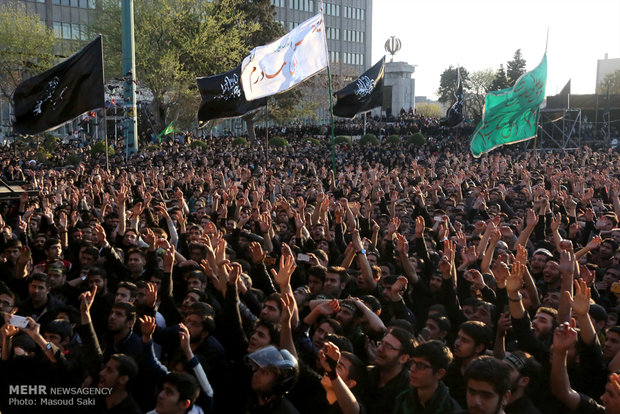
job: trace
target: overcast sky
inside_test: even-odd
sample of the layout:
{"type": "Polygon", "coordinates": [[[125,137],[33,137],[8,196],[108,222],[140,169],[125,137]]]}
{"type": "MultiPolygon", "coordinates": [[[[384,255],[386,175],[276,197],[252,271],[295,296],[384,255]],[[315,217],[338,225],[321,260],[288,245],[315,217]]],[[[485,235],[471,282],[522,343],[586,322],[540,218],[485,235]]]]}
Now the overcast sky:
{"type": "Polygon", "coordinates": [[[571,93],[593,93],[595,88],[597,59],[603,59],[606,53],[612,58],[620,58],[620,0],[373,0],[373,23],[372,58],[374,63],[385,54],[389,56],[384,50],[385,41],[392,35],[402,40],[402,50],[395,55],[395,61],[404,61],[417,66],[414,76],[416,80],[416,96],[426,96],[435,100],[441,73],[450,65],[464,67],[470,72],[487,68],[497,69],[501,63],[511,60],[515,51],[520,48],[527,63],[527,71],[532,69],[542,60],[548,28],[549,34],[547,52],[548,62],[547,95],[556,94],[571,78],[571,93]]]}

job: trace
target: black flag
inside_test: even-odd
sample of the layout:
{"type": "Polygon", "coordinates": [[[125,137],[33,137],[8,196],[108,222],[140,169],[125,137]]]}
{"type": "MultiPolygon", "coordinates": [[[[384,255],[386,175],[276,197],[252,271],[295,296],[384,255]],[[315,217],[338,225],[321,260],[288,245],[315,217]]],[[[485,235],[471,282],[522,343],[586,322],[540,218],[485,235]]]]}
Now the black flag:
{"type": "Polygon", "coordinates": [[[36,76],[22,82],[16,89],[13,95],[13,99],[15,111],[15,120],[14,127],[17,132],[23,134],[34,134],[52,129],[74,118],[87,111],[104,107],[103,59],[102,46],[102,38],[100,36],[80,51],[56,66],[36,76]]]}
{"type": "Polygon", "coordinates": [[[446,114],[446,120],[442,124],[443,126],[450,127],[455,127],[463,121],[463,88],[461,76],[460,72],[460,68],[457,68],[457,80],[455,90],[454,92],[455,102],[448,110],[446,114]]]}
{"type": "Polygon", "coordinates": [[[246,113],[266,105],[266,98],[249,101],[245,99],[240,82],[241,72],[241,64],[233,70],[223,73],[201,78],[197,78],[197,83],[202,99],[198,113],[198,122],[205,122],[212,119],[235,117],[244,115],[246,113]]]}
{"type": "Polygon", "coordinates": [[[334,115],[347,118],[353,118],[357,113],[367,111],[378,106],[381,106],[383,102],[383,89],[385,66],[385,56],[381,60],[354,81],[335,93],[337,101],[333,108],[334,115]]]}

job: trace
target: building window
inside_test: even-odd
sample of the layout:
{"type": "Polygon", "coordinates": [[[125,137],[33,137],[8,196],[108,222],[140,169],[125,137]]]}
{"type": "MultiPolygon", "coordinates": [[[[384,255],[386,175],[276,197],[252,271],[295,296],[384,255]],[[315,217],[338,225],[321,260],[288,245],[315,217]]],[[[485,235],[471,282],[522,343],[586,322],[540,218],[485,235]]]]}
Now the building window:
{"type": "Polygon", "coordinates": [[[71,39],[71,25],[68,23],[62,23],[62,38],[65,39],[71,39]]]}
{"type": "Polygon", "coordinates": [[[53,29],[54,33],[57,38],[61,38],[62,36],[62,23],[60,22],[55,22],[57,21],[53,22],[53,29]]]}

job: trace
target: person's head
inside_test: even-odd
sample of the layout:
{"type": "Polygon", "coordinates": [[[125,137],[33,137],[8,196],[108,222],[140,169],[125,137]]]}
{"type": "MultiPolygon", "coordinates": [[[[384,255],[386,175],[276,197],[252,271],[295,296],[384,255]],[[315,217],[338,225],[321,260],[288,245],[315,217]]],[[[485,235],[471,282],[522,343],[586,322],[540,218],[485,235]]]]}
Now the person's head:
{"type": "Polygon", "coordinates": [[[214,318],[214,310],[209,304],[198,302],[191,305],[188,312],[183,319],[183,323],[187,326],[190,336],[190,342],[196,344],[200,343],[215,331],[216,326],[214,318]]]}
{"type": "Polygon", "coordinates": [[[273,293],[268,296],[264,303],[259,316],[260,319],[268,321],[272,323],[278,323],[280,320],[282,310],[281,295],[278,293],[273,293]]]}
{"type": "Polygon", "coordinates": [[[89,290],[92,290],[94,286],[97,286],[97,294],[99,295],[105,293],[106,288],[107,284],[107,272],[101,267],[94,266],[89,269],[86,280],[87,284],[89,290]]]}
{"type": "Polygon", "coordinates": [[[104,367],[99,373],[99,377],[98,386],[101,388],[112,388],[116,390],[120,389],[129,390],[131,382],[138,374],[138,365],[132,357],[124,354],[113,354],[107,362],[104,367]]]}
{"type": "Polygon", "coordinates": [[[201,243],[196,242],[194,243],[190,243],[189,248],[189,259],[193,260],[198,263],[200,263],[202,259],[206,259],[207,250],[205,245],[201,243]]]}
{"type": "Polygon", "coordinates": [[[433,340],[444,341],[449,332],[451,328],[451,324],[449,319],[445,316],[433,315],[429,315],[427,319],[424,327],[428,330],[428,338],[426,339],[433,340]]]}
{"type": "Polygon", "coordinates": [[[287,350],[279,350],[273,346],[269,346],[250,353],[246,358],[247,363],[252,367],[254,372],[252,377],[251,386],[252,390],[258,395],[262,397],[279,396],[285,395],[294,385],[298,375],[299,369],[296,358],[290,354],[287,350]]]}
{"type": "Polygon", "coordinates": [[[357,306],[353,300],[344,300],[340,302],[340,310],[336,314],[335,318],[339,321],[344,328],[347,329],[353,325],[358,317],[362,316],[362,313],[357,306]]]}
{"type": "Polygon", "coordinates": [[[618,391],[618,387],[620,383],[620,371],[616,371],[616,372],[610,375],[606,384],[604,394],[599,398],[605,407],[605,414],[620,414],[620,397],[618,391]]]}
{"type": "Polygon", "coordinates": [[[557,310],[547,307],[540,307],[537,312],[532,321],[532,327],[537,338],[542,338],[547,337],[553,333],[553,331],[557,325],[557,310]]]}
{"type": "Polygon", "coordinates": [[[126,229],[125,233],[123,237],[123,244],[128,247],[133,247],[138,245],[138,236],[137,232],[132,229],[126,229]]]}
{"type": "Polygon", "coordinates": [[[323,292],[324,293],[334,298],[339,298],[346,285],[347,277],[346,269],[342,267],[338,266],[330,266],[327,270],[324,283],[323,292]]]}
{"type": "Polygon", "coordinates": [[[609,260],[618,250],[619,243],[615,240],[611,238],[606,239],[600,244],[599,251],[601,258],[609,260]]]}
{"type": "Polygon", "coordinates": [[[353,353],[346,351],[342,351],[340,359],[337,366],[337,371],[339,375],[348,387],[353,390],[356,387],[363,387],[366,377],[366,365],[353,353]]]}
{"type": "Polygon", "coordinates": [[[14,239],[10,239],[5,242],[3,253],[5,257],[8,262],[15,262],[20,254],[20,251],[22,247],[21,241],[14,239]]]}
{"type": "Polygon", "coordinates": [[[429,281],[429,288],[431,292],[432,293],[436,293],[440,291],[443,282],[443,278],[441,274],[437,272],[436,272],[431,275],[431,277],[429,281]]]}
{"type": "Polygon", "coordinates": [[[58,238],[50,238],[45,241],[44,247],[44,252],[46,256],[47,260],[57,260],[62,259],[62,244],[58,238]]]}
{"type": "Polygon", "coordinates": [[[384,337],[379,343],[377,347],[375,361],[376,366],[380,369],[391,369],[397,366],[404,367],[410,360],[414,348],[416,344],[414,337],[411,333],[402,328],[394,327],[387,332],[384,337]]]}
{"type": "Polygon", "coordinates": [[[510,370],[511,392],[512,393],[510,402],[514,401],[522,396],[526,388],[531,384],[535,384],[540,376],[541,372],[541,366],[532,355],[522,351],[516,351],[503,358],[510,370]]]}
{"type": "Polygon", "coordinates": [[[611,360],[620,352],[620,326],[616,326],[607,329],[606,333],[605,344],[603,350],[603,356],[611,360]]]}
{"type": "Polygon", "coordinates": [[[207,299],[206,295],[203,291],[196,289],[188,289],[182,302],[181,310],[184,315],[189,314],[191,306],[195,303],[200,302],[206,303],[207,299]]]}
{"type": "Polygon", "coordinates": [[[543,276],[543,280],[546,286],[554,288],[559,286],[561,282],[561,274],[559,264],[559,262],[554,259],[550,259],[546,261],[546,262],[542,272],[543,276]]]}
{"type": "Polygon", "coordinates": [[[65,284],[67,275],[67,270],[62,261],[58,260],[48,264],[46,273],[48,276],[50,283],[50,287],[53,289],[58,288],[65,284]]]}
{"type": "Polygon", "coordinates": [[[453,357],[452,353],[448,347],[439,341],[432,340],[414,347],[412,355],[410,368],[410,385],[416,388],[435,388],[446,373],[448,368],[452,361],[453,357]]]}
{"type": "Polygon", "coordinates": [[[127,302],[133,304],[135,300],[136,296],[137,288],[135,284],[131,282],[125,281],[121,281],[118,285],[114,299],[115,303],[122,302],[127,302]]]}
{"type": "Polygon", "coordinates": [[[488,302],[482,301],[478,301],[474,308],[474,315],[472,320],[479,321],[490,327],[494,325],[495,315],[496,309],[495,305],[488,302]]]}
{"type": "Polygon", "coordinates": [[[14,309],[16,301],[16,297],[14,293],[8,289],[4,289],[0,291],[0,312],[10,313],[14,309]]]}
{"type": "Polygon", "coordinates": [[[158,414],[183,414],[189,412],[198,397],[200,392],[200,388],[198,383],[192,375],[185,373],[178,373],[176,372],[167,374],[164,380],[161,392],[158,394],[155,409],[158,414]]]}
{"type": "Polygon", "coordinates": [[[59,348],[63,350],[70,341],[73,335],[73,330],[70,323],[62,319],[56,319],[43,326],[42,333],[43,336],[47,341],[52,343],[59,348]]]}
{"type": "Polygon", "coordinates": [[[546,249],[539,249],[535,251],[530,260],[530,267],[533,274],[540,274],[542,273],[547,261],[554,256],[546,249]]]}
{"type": "Polygon", "coordinates": [[[50,292],[50,284],[49,279],[47,275],[43,273],[34,273],[30,278],[28,284],[28,291],[30,300],[36,305],[38,306],[47,302],[48,293],[50,292]]]}
{"type": "Polygon", "coordinates": [[[91,266],[95,264],[99,257],[98,249],[92,246],[82,246],[79,251],[78,256],[78,261],[81,267],[91,266]]]}
{"type": "Polygon", "coordinates": [[[186,278],[186,282],[188,289],[194,289],[202,291],[205,291],[207,284],[207,277],[203,272],[199,270],[195,270],[187,274],[186,278]]]}
{"type": "Polygon", "coordinates": [[[477,321],[468,321],[461,324],[458,331],[454,346],[454,356],[461,359],[466,360],[472,359],[482,354],[486,349],[491,340],[491,330],[484,323],[477,321]]]}
{"type": "Polygon", "coordinates": [[[308,271],[308,286],[312,295],[317,295],[323,292],[324,284],[327,272],[327,268],[319,265],[311,267],[308,271]]]}
{"type": "Polygon", "coordinates": [[[343,332],[341,324],[335,319],[330,318],[324,319],[319,322],[312,336],[312,342],[316,349],[322,349],[325,343],[327,336],[333,334],[342,335],[343,332]]]}
{"type": "Polygon", "coordinates": [[[136,318],[136,312],[134,306],[126,302],[120,302],[113,304],[108,317],[108,331],[113,334],[125,335],[129,333],[135,324],[136,318]]]}
{"type": "Polygon", "coordinates": [[[247,352],[253,352],[270,345],[279,346],[280,340],[280,328],[278,324],[259,319],[255,322],[254,329],[249,337],[247,352]]]}
{"type": "Polygon", "coordinates": [[[128,251],[127,258],[127,267],[129,271],[133,274],[139,274],[143,271],[146,264],[146,257],[144,253],[141,249],[137,248],[132,248],[128,251]]]}
{"type": "Polygon", "coordinates": [[[467,386],[467,390],[466,394],[467,400],[468,412],[472,414],[495,414],[503,412],[503,408],[508,402],[511,396],[510,387],[510,372],[506,362],[494,358],[489,356],[480,356],[472,361],[465,370],[465,379],[467,386]]]}

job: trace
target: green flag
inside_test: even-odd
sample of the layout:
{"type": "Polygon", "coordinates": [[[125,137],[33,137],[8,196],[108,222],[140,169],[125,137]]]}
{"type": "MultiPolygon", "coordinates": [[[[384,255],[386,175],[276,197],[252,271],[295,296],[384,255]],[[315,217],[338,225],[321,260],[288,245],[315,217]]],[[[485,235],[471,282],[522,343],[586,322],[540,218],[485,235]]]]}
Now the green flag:
{"type": "Polygon", "coordinates": [[[171,121],[171,122],[157,137],[158,141],[161,142],[162,135],[163,136],[164,136],[174,132],[173,123],[175,121],[171,121]]]}
{"type": "Polygon", "coordinates": [[[479,157],[497,147],[515,143],[530,139],[536,136],[539,108],[544,99],[547,74],[547,59],[545,54],[540,64],[533,70],[521,76],[513,87],[490,92],[486,96],[482,120],[474,132],[471,142],[471,150],[474,157],[479,157]]]}

